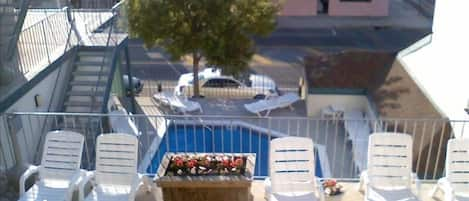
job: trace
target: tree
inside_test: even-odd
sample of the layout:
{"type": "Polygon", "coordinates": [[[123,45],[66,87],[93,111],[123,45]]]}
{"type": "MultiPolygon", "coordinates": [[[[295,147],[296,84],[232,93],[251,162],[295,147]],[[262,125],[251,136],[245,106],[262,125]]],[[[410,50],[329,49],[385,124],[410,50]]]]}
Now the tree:
{"type": "Polygon", "coordinates": [[[162,46],[170,55],[174,61],[186,55],[191,55],[193,60],[193,83],[195,96],[199,96],[199,81],[198,77],[199,63],[203,57],[209,64],[221,66],[225,72],[238,72],[247,66],[249,61],[255,52],[253,36],[266,36],[274,30],[276,23],[275,21],[279,6],[271,0],[130,0],[127,5],[131,35],[142,38],[147,47],[162,46]]]}

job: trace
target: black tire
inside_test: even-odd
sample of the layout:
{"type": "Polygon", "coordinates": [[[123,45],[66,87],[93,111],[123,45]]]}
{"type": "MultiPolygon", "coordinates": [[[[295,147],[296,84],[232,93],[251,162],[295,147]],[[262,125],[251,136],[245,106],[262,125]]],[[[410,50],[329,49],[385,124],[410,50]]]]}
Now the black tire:
{"type": "Polygon", "coordinates": [[[263,99],[267,98],[266,97],[266,95],[262,94],[258,94],[254,96],[254,99],[258,100],[263,99]]]}

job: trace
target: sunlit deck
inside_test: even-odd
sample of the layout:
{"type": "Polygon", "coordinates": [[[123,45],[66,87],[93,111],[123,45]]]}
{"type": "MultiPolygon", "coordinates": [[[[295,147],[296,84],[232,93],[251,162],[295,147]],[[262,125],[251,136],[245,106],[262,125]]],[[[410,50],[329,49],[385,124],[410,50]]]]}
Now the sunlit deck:
{"type": "MultiPolygon", "coordinates": [[[[336,196],[326,197],[326,201],[358,201],[364,199],[364,194],[358,191],[358,182],[338,182],[343,185],[344,189],[344,193],[336,196]]],[[[152,189],[152,193],[147,193],[142,190],[140,190],[137,197],[136,201],[163,201],[160,189],[155,186],[152,189]]],[[[251,189],[251,193],[253,197],[253,201],[265,201],[264,194],[264,188],[263,181],[257,180],[252,183],[251,189]]],[[[433,189],[434,183],[423,183],[421,186],[421,195],[422,201],[436,201],[442,199],[441,195],[437,195],[439,199],[434,199],[429,196],[429,192],[433,189]]]]}

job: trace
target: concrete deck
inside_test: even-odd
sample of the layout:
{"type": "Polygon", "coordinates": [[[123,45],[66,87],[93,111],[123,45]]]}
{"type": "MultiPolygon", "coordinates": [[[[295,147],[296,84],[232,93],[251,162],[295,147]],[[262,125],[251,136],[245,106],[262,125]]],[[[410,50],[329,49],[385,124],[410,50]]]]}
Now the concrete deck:
{"type": "MultiPolygon", "coordinates": [[[[358,191],[358,182],[338,182],[343,185],[343,189],[344,193],[336,196],[326,197],[326,201],[356,201],[363,200],[363,194],[358,191]]],[[[152,189],[151,193],[147,193],[142,190],[140,190],[137,196],[137,201],[163,201],[161,193],[161,189],[157,188],[155,184],[152,189]]],[[[264,201],[264,188],[263,181],[256,180],[252,183],[251,192],[253,196],[253,201],[264,201]]],[[[433,189],[434,183],[425,183],[421,185],[421,201],[433,201],[442,200],[442,195],[437,195],[437,199],[434,199],[429,196],[429,192],[433,189]]]]}

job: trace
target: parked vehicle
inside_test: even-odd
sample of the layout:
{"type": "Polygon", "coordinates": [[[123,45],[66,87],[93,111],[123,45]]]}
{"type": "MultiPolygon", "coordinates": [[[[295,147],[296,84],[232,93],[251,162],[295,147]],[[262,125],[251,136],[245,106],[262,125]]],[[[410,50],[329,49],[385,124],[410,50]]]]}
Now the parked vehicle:
{"type": "MultiPolygon", "coordinates": [[[[133,76],[132,79],[132,83],[134,90],[134,95],[138,95],[143,89],[144,84],[143,83],[141,80],[136,77],[133,76]]],[[[123,75],[123,81],[125,88],[127,97],[128,95],[129,97],[131,93],[131,89],[129,80],[129,76],[127,75],[123,75]]]]}
{"type": "MultiPolygon", "coordinates": [[[[278,95],[275,82],[270,78],[266,76],[251,74],[246,82],[239,81],[232,76],[228,76],[222,75],[220,69],[212,68],[207,68],[199,73],[199,77],[200,95],[203,97],[219,97],[242,98],[249,98],[262,99],[269,96],[276,96],[278,95]]],[[[182,74],[175,89],[175,93],[178,95],[193,96],[193,73],[182,74]]]]}

